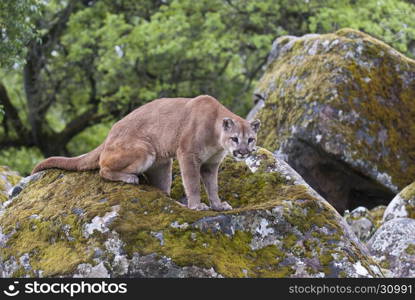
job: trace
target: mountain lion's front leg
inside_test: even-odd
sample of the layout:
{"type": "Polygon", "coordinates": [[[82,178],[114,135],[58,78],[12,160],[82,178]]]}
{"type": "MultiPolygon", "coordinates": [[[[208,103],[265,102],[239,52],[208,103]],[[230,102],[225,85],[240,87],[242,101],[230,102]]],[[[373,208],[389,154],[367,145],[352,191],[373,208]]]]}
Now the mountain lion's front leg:
{"type": "Polygon", "coordinates": [[[218,195],[218,175],[219,163],[214,163],[212,164],[204,164],[201,168],[201,172],[202,180],[204,184],[211,204],[211,209],[219,211],[225,210],[229,210],[233,208],[225,201],[221,201],[218,195]]]}
{"type": "Polygon", "coordinates": [[[188,208],[196,210],[208,210],[209,208],[205,203],[201,203],[200,194],[200,164],[194,154],[185,153],[181,152],[182,153],[178,153],[177,158],[179,162],[183,184],[187,198],[188,204],[187,203],[188,208]]]}

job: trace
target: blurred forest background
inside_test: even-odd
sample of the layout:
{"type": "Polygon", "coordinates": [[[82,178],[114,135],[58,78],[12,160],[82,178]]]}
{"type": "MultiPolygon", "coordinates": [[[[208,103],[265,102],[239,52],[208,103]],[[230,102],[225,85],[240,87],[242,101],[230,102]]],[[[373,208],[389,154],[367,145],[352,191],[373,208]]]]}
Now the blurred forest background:
{"type": "Polygon", "coordinates": [[[7,165],[23,174],[29,173],[34,164],[45,156],[58,155],[72,156],[87,152],[103,141],[112,123],[140,105],[159,97],[191,97],[201,94],[209,94],[219,99],[229,108],[242,116],[246,115],[252,105],[252,91],[261,74],[274,39],[282,35],[297,35],[331,32],[344,27],[355,28],[373,35],[410,57],[415,57],[415,2],[411,0],[110,0],[0,0],[0,165],[7,165]]]}

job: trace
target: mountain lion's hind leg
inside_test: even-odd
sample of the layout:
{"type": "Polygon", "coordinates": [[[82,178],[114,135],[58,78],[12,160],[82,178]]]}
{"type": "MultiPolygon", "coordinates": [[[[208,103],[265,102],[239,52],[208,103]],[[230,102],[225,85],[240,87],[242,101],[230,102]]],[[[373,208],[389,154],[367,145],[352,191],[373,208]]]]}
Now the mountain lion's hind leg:
{"type": "Polygon", "coordinates": [[[145,172],[154,162],[155,156],[146,144],[140,144],[138,143],[134,145],[111,147],[106,146],[100,157],[100,175],[104,178],[113,181],[120,181],[133,184],[139,184],[138,174],[145,172]]]}
{"type": "Polygon", "coordinates": [[[100,176],[106,179],[113,181],[121,181],[126,183],[135,184],[139,185],[139,179],[137,175],[122,172],[114,171],[106,167],[100,169],[100,176]]]}
{"type": "Polygon", "coordinates": [[[145,174],[149,180],[151,185],[160,189],[167,194],[170,195],[172,180],[172,159],[167,159],[164,161],[155,163],[152,167],[147,170],[145,174]]]}

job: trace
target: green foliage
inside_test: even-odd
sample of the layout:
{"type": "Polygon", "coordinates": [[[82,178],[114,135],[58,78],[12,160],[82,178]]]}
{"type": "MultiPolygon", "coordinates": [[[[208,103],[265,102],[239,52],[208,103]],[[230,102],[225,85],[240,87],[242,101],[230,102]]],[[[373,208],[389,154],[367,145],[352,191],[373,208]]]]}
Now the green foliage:
{"type": "Polygon", "coordinates": [[[16,63],[21,63],[24,61],[25,49],[27,43],[34,38],[36,32],[32,17],[39,14],[39,0],[6,0],[0,2],[0,65],[2,68],[9,67],[16,63]]]}
{"type": "Polygon", "coordinates": [[[136,15],[130,16],[126,10],[115,9],[111,3],[99,2],[94,6],[81,10],[72,16],[68,24],[68,30],[62,38],[63,50],[57,52],[55,57],[51,59],[51,67],[59,74],[67,76],[68,71],[78,75],[73,76],[69,86],[61,94],[70,94],[61,97],[67,103],[68,95],[78,107],[88,101],[87,96],[90,90],[80,69],[86,64],[95,69],[94,76],[99,79],[98,93],[101,99],[102,111],[117,110],[125,112],[133,107],[162,96],[174,97],[178,96],[191,97],[205,93],[215,96],[236,112],[245,115],[250,107],[252,82],[259,76],[258,67],[264,62],[273,39],[276,35],[287,33],[267,18],[265,13],[271,8],[271,2],[251,4],[245,7],[239,3],[240,8],[233,8],[224,1],[182,1],[173,1],[154,9],[149,16],[140,15],[137,7],[136,15]],[[74,93],[72,84],[76,86],[86,86],[74,93]],[[242,8],[247,10],[243,12],[237,12],[242,8]],[[62,68],[68,70],[62,73],[62,68]]]}
{"type": "Polygon", "coordinates": [[[102,124],[98,124],[89,128],[85,130],[74,138],[68,145],[68,149],[71,154],[76,155],[80,155],[88,152],[100,145],[105,139],[109,130],[113,123],[104,123],[102,124]]]}
{"type": "Polygon", "coordinates": [[[342,0],[340,1],[326,1],[326,6],[322,7],[315,16],[310,17],[310,23],[309,27],[312,32],[318,32],[322,33],[331,32],[337,29],[347,27],[360,30],[370,34],[384,41],[400,51],[411,57],[415,57],[415,51],[411,52],[409,47],[415,43],[415,5],[401,0],[378,0],[374,1],[360,0],[342,0]]]}
{"type": "Polygon", "coordinates": [[[4,149],[0,151],[0,165],[6,165],[10,167],[10,169],[17,171],[23,176],[30,174],[30,173],[33,168],[43,157],[39,150],[35,148],[28,148],[23,147],[19,148],[4,149]]]}

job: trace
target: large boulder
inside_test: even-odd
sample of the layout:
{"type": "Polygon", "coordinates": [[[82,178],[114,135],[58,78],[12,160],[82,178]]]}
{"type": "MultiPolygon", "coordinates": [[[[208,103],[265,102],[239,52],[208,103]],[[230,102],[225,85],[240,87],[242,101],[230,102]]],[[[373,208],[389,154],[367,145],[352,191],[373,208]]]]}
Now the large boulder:
{"type": "MultiPolygon", "coordinates": [[[[146,185],[134,185],[106,181],[95,172],[73,172],[58,170],[45,171],[24,180],[22,184],[15,187],[13,195],[0,218],[0,276],[5,276],[130,277],[383,277],[379,268],[336,210],[323,199],[303,181],[301,177],[284,162],[277,159],[268,151],[260,148],[255,155],[245,163],[226,159],[221,168],[219,179],[221,197],[235,208],[229,212],[195,211],[183,207],[157,189],[146,185]]],[[[172,194],[178,200],[183,198],[180,177],[176,172],[172,194]]]]}
{"type": "Polygon", "coordinates": [[[414,234],[415,230],[415,220],[407,218],[395,218],[383,224],[375,233],[368,242],[368,247],[374,258],[383,268],[387,270],[385,273],[388,277],[415,277],[415,238],[414,234]]]}
{"type": "Polygon", "coordinates": [[[395,218],[410,218],[415,219],[415,181],[413,183],[406,187],[398,194],[397,194],[389,204],[386,209],[383,216],[383,222],[385,222],[395,218]]]}
{"type": "Polygon", "coordinates": [[[280,154],[311,186],[340,211],[361,206],[369,208],[389,202],[398,191],[413,181],[415,177],[415,76],[415,62],[375,38],[358,31],[347,29],[343,29],[331,34],[317,35],[306,35],[302,37],[285,36],[277,39],[273,44],[267,68],[256,90],[257,113],[250,114],[250,118],[258,117],[263,124],[258,139],[259,144],[280,154]]]}

